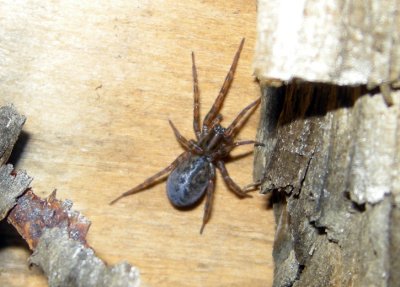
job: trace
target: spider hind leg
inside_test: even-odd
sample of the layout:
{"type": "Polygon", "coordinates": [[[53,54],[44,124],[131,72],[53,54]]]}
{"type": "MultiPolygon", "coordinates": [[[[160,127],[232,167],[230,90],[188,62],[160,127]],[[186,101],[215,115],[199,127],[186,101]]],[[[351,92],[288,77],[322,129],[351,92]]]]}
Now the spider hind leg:
{"type": "Polygon", "coordinates": [[[124,197],[131,195],[143,190],[157,182],[158,179],[172,170],[181,162],[186,158],[187,158],[188,154],[189,153],[185,152],[180,155],[168,166],[154,175],[148,178],[142,183],[131,189],[125,192],[113,200],[109,203],[111,205],[118,201],[124,197]]]}

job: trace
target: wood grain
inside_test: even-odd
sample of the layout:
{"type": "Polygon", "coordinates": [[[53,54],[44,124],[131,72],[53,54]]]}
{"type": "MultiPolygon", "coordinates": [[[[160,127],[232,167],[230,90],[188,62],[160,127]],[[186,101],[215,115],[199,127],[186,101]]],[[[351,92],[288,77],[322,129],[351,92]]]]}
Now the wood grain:
{"type": "MultiPolygon", "coordinates": [[[[169,164],[182,151],[167,122],[170,118],[185,136],[192,139],[192,100],[191,51],[195,51],[199,77],[201,112],[204,116],[218,92],[241,38],[245,37],[246,41],[232,87],[223,108],[225,127],[244,106],[259,97],[259,88],[252,76],[252,61],[255,38],[256,4],[249,1],[115,1],[111,3],[49,2],[32,1],[22,4],[2,3],[0,23],[0,55],[1,61],[0,78],[1,105],[12,102],[27,119],[22,137],[12,158],[18,168],[26,169],[34,177],[33,188],[38,195],[46,196],[56,187],[60,198],[73,200],[76,208],[92,221],[88,241],[100,257],[111,264],[124,260],[139,267],[144,285],[153,286],[272,286],[272,249],[274,222],[265,198],[257,194],[251,199],[240,200],[229,191],[218,176],[213,213],[203,235],[199,235],[203,211],[203,204],[189,211],[180,211],[173,208],[166,197],[164,182],[109,207],[109,201],[169,164]]],[[[26,262],[29,252],[12,231],[2,224],[0,258],[0,286],[46,286],[46,280],[37,269],[29,270],[26,262]]],[[[252,155],[227,164],[232,176],[240,186],[252,182],[252,155]]],[[[258,122],[257,111],[239,135],[240,139],[253,139],[258,122]]],[[[235,156],[252,150],[251,146],[234,151],[235,156]]]]}
{"type": "Polygon", "coordinates": [[[362,0],[356,0],[349,3],[345,0],[337,0],[326,2],[310,0],[291,2],[283,2],[279,0],[259,0],[258,5],[258,33],[255,56],[255,74],[260,81],[276,85],[299,80],[307,82],[320,82],[333,84],[354,86],[359,85],[378,86],[384,83],[398,85],[400,77],[400,18],[397,12],[400,4],[400,0],[376,1],[367,2],[362,0]]]}

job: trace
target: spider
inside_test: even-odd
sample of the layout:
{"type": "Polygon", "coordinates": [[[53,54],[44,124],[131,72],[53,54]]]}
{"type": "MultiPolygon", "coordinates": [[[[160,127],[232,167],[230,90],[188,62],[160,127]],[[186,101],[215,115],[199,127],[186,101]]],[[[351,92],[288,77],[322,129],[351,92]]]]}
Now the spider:
{"type": "Polygon", "coordinates": [[[219,112],[232,82],[233,78],[245,39],[243,38],[235,55],[229,71],[214,103],[204,119],[200,129],[199,96],[198,80],[194,54],[192,51],[192,67],[194,102],[193,111],[193,128],[197,140],[188,140],[182,136],[170,119],[169,122],[177,140],[183,147],[186,150],[181,154],[168,166],[154,175],[148,178],[142,183],[120,195],[120,196],[109,203],[112,204],[124,197],[130,195],[147,188],[158,181],[159,178],[170,172],[167,181],[167,194],[170,201],[175,207],[180,208],[191,207],[201,199],[205,193],[206,200],[203,218],[203,222],[200,231],[201,235],[210,217],[212,207],[216,169],[219,169],[226,184],[235,194],[242,198],[247,197],[252,197],[246,193],[261,183],[258,182],[248,185],[242,189],[232,180],[225,166],[224,160],[234,148],[242,145],[251,144],[258,146],[262,144],[252,140],[238,141],[234,141],[234,137],[244,123],[246,114],[256,108],[260,102],[260,98],[248,105],[241,111],[226,129],[220,125],[223,116],[219,112]]]}

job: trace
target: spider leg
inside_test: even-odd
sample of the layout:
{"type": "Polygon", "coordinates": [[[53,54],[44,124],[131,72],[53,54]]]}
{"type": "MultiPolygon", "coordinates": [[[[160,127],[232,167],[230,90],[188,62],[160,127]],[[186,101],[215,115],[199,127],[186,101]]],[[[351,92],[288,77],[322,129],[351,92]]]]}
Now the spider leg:
{"type": "Polygon", "coordinates": [[[188,141],[184,136],[182,136],[170,119],[169,122],[179,143],[183,146],[184,146],[186,150],[189,150],[194,152],[198,154],[200,154],[204,151],[192,140],[188,141]]]}
{"type": "Polygon", "coordinates": [[[246,140],[242,141],[239,141],[235,142],[232,144],[233,148],[238,146],[250,144],[254,144],[256,146],[265,146],[264,144],[253,140],[246,140]]]}
{"type": "Polygon", "coordinates": [[[200,113],[199,108],[200,110],[199,98],[200,94],[199,96],[198,80],[194,54],[192,51],[192,66],[193,86],[194,101],[193,110],[193,126],[194,130],[197,140],[199,140],[201,134],[200,125],[200,113]]]}
{"type": "Polygon", "coordinates": [[[242,190],[246,192],[254,190],[262,184],[262,180],[261,179],[253,183],[247,185],[242,188],[242,190]]]}
{"type": "Polygon", "coordinates": [[[223,157],[227,155],[235,148],[242,145],[253,144],[256,146],[265,146],[264,144],[253,140],[245,140],[243,141],[238,141],[231,144],[223,147],[214,152],[210,155],[210,158],[213,160],[223,157]]]}
{"type": "Polygon", "coordinates": [[[223,116],[221,114],[217,114],[211,124],[210,128],[212,128],[217,125],[220,124],[221,120],[222,122],[223,116]]]}
{"type": "Polygon", "coordinates": [[[237,66],[241,51],[243,47],[245,38],[243,38],[235,55],[229,71],[226,77],[219,93],[213,105],[208,113],[204,119],[203,123],[203,127],[205,126],[209,127],[214,118],[218,113],[221,107],[225,97],[226,96],[233,79],[233,76],[235,72],[237,66]]]}
{"type": "Polygon", "coordinates": [[[215,178],[215,168],[212,163],[211,165],[210,163],[211,169],[211,177],[209,180],[206,193],[206,201],[204,210],[203,221],[200,231],[200,234],[202,234],[206,223],[207,223],[210,217],[212,208],[213,201],[213,197],[215,185],[214,186],[215,178]]]}
{"type": "Polygon", "coordinates": [[[183,160],[190,154],[186,152],[185,152],[180,155],[168,166],[154,175],[148,178],[142,183],[131,189],[125,192],[115,199],[108,204],[112,205],[113,204],[122,198],[127,196],[138,192],[148,187],[158,180],[158,178],[164,175],[169,172],[173,169],[183,160]]]}
{"type": "Polygon", "coordinates": [[[225,166],[224,162],[220,160],[216,162],[218,169],[219,169],[224,180],[230,189],[236,194],[241,197],[252,197],[252,196],[247,194],[246,191],[242,190],[232,179],[229,175],[229,174],[225,166]]]}
{"type": "Polygon", "coordinates": [[[239,125],[238,125],[240,121],[246,114],[246,113],[254,107],[255,107],[260,103],[261,99],[262,98],[258,98],[257,100],[253,102],[249,105],[244,108],[237,116],[233,121],[228,127],[225,131],[224,134],[226,137],[231,137],[234,133],[235,130],[238,126],[239,128],[242,126],[243,120],[242,123],[239,125]]]}

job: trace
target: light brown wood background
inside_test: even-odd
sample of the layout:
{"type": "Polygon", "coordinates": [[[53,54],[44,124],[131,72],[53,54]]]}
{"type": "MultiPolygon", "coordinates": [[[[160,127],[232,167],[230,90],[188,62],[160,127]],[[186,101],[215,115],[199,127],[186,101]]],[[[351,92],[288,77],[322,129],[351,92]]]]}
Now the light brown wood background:
{"type": "MultiPolygon", "coordinates": [[[[16,168],[26,169],[34,178],[33,190],[44,197],[57,187],[59,199],[72,199],[76,208],[92,221],[88,241],[99,256],[110,264],[124,260],[140,268],[143,283],[147,286],[271,286],[273,265],[271,257],[274,225],[272,213],[267,207],[267,199],[256,193],[252,199],[241,200],[229,191],[218,176],[212,217],[203,235],[199,235],[203,211],[203,203],[190,211],[180,211],[173,208],[166,197],[165,182],[109,207],[108,202],[123,192],[169,164],[182,151],[167,122],[170,118],[185,136],[192,138],[192,101],[191,50],[196,53],[201,94],[201,108],[203,116],[216,97],[241,38],[245,37],[246,41],[233,85],[223,108],[225,126],[246,105],[261,95],[252,75],[252,62],[256,31],[256,1],[140,1],[86,2],[74,1],[52,2],[32,1],[16,4],[12,1],[3,1],[0,10],[0,104],[12,103],[28,118],[24,128],[26,143],[18,145],[23,149],[16,168]]],[[[0,286],[46,286],[46,278],[36,269],[29,270],[26,261],[30,253],[25,246],[14,242],[12,233],[6,230],[3,222],[0,251],[0,286]]],[[[227,165],[232,176],[240,186],[251,182],[253,157],[250,155],[227,165]]],[[[259,116],[256,112],[239,135],[240,139],[254,139],[259,116]]],[[[251,151],[252,147],[244,147],[234,151],[235,155],[251,151]]]]}

